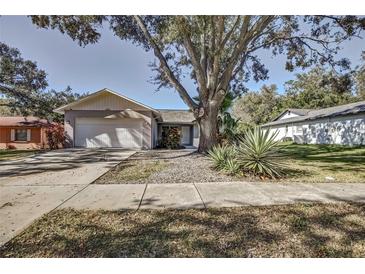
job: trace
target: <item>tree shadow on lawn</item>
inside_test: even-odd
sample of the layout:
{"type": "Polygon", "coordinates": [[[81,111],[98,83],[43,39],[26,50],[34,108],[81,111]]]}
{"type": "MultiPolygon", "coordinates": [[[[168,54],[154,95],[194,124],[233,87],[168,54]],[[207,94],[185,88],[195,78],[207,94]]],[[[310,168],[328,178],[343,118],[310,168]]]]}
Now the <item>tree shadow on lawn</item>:
{"type": "Polygon", "coordinates": [[[69,209],[52,212],[35,223],[19,236],[0,249],[0,257],[361,257],[365,256],[365,228],[364,217],[365,209],[363,204],[342,204],[328,205],[304,205],[300,204],[294,205],[263,207],[248,207],[200,210],[196,209],[182,210],[103,211],[77,211],[69,209]]]}
{"type": "Polygon", "coordinates": [[[325,171],[342,172],[350,172],[365,173],[365,147],[348,147],[333,145],[289,145],[283,149],[282,154],[283,158],[287,161],[289,166],[293,163],[299,166],[306,167],[309,169],[314,168],[318,168],[325,171]]]}
{"type": "Polygon", "coordinates": [[[316,145],[296,144],[291,144],[287,145],[283,144],[282,149],[283,153],[292,157],[301,159],[303,158],[317,156],[315,157],[320,157],[324,154],[336,153],[340,155],[353,154],[358,152],[364,155],[365,151],[365,146],[353,146],[353,147],[337,145],[330,145],[320,144],[316,145]]]}

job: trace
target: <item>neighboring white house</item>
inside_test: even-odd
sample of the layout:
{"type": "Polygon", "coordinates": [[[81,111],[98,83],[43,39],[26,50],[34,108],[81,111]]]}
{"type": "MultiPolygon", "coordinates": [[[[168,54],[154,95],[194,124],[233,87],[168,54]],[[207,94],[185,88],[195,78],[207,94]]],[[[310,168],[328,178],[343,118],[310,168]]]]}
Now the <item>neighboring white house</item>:
{"type": "Polygon", "coordinates": [[[199,129],[193,114],[190,110],[161,110],[155,109],[115,92],[105,88],[55,110],[55,112],[64,114],[64,119],[66,142],[66,147],[85,147],[89,148],[98,147],[112,147],[138,149],[150,149],[156,147],[168,128],[174,127],[179,129],[181,133],[180,145],[187,147],[197,147],[199,144],[199,129]]]}
{"type": "Polygon", "coordinates": [[[353,145],[365,145],[365,101],[316,110],[304,109],[287,109],[271,122],[262,125],[262,128],[268,129],[272,132],[278,132],[276,139],[279,140],[292,139],[295,143],[316,144],[330,144],[353,145]]]}

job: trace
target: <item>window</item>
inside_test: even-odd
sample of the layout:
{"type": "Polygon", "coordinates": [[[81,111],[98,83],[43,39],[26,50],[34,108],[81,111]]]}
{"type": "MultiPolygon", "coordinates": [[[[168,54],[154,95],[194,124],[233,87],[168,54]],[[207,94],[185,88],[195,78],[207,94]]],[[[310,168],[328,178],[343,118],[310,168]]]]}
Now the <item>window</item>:
{"type": "Polygon", "coordinates": [[[27,141],[27,130],[25,129],[16,129],[15,132],[15,141],[27,141]]]}

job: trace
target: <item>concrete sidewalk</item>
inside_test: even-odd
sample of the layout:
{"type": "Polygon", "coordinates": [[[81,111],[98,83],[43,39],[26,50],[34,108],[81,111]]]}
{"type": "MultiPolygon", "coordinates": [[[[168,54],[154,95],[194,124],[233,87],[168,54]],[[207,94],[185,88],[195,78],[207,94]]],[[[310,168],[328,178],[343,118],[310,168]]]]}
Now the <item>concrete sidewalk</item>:
{"type": "Polygon", "coordinates": [[[227,207],[257,205],[270,205],[287,204],[301,202],[322,202],[326,203],[342,201],[365,202],[365,183],[320,183],[316,184],[304,183],[267,183],[261,182],[257,183],[245,182],[223,182],[219,183],[171,184],[150,184],[146,185],[142,184],[98,185],[89,185],[82,191],[60,206],[64,208],[70,207],[78,209],[102,209],[107,210],[130,209],[152,209],[175,208],[183,209],[190,208],[227,207]]]}

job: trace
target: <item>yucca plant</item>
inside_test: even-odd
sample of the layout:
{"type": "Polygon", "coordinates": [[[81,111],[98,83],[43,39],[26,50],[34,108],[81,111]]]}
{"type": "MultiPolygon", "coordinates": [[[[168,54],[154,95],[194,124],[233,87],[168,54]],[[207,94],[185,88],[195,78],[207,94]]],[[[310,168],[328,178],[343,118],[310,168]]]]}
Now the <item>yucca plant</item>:
{"type": "Polygon", "coordinates": [[[221,170],[225,168],[226,161],[229,159],[233,159],[235,154],[234,150],[231,146],[225,145],[217,145],[213,147],[212,148],[212,149],[208,151],[208,154],[210,158],[213,162],[215,168],[221,170]]]}
{"type": "Polygon", "coordinates": [[[240,138],[237,148],[237,161],[244,170],[252,173],[255,175],[274,178],[281,177],[283,174],[283,165],[281,161],[282,156],[279,152],[280,148],[279,141],[274,140],[279,132],[270,133],[270,130],[263,130],[259,127],[255,127],[255,128],[248,130],[244,133],[244,137],[240,138]]]}
{"type": "Polygon", "coordinates": [[[228,158],[224,163],[224,165],[223,170],[227,172],[230,175],[235,175],[239,173],[241,168],[239,163],[238,162],[235,158],[228,158]]]}

